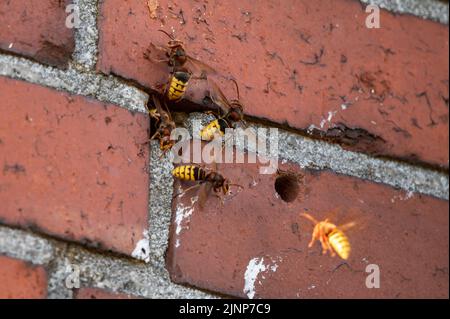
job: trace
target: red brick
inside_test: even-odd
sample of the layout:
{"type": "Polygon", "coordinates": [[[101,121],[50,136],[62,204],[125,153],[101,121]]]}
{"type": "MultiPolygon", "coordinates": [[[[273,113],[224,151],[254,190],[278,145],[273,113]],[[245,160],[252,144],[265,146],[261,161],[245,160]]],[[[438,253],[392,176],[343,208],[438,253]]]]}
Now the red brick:
{"type": "MultiPolygon", "coordinates": [[[[306,130],[312,125],[319,127],[323,124],[322,131],[315,134],[340,143],[352,149],[373,154],[400,158],[414,162],[425,162],[448,168],[448,77],[449,65],[448,26],[406,15],[395,15],[381,10],[381,29],[365,29],[366,14],[362,5],[357,0],[323,1],[269,1],[265,5],[255,6],[253,1],[210,2],[194,0],[179,2],[160,0],[155,19],[151,18],[147,2],[111,0],[102,2],[99,23],[100,33],[100,54],[98,67],[101,71],[118,75],[155,89],[157,83],[165,82],[167,69],[146,60],[142,57],[150,42],[161,45],[166,43],[167,37],[156,30],[161,28],[167,31],[175,30],[176,36],[185,42],[192,55],[208,63],[226,76],[233,75],[240,85],[242,98],[248,115],[287,125],[300,130],[306,130]],[[322,54],[320,62],[314,65],[307,65],[322,54]],[[345,103],[349,104],[344,111],[340,106],[345,103]]],[[[204,84],[198,82],[187,95],[190,100],[201,103],[205,93],[204,84]]],[[[235,96],[234,87],[228,82],[223,89],[230,98],[235,96]]]]}
{"type": "Polygon", "coordinates": [[[68,61],[71,57],[74,47],[74,29],[67,28],[65,24],[66,18],[69,14],[65,12],[66,6],[73,2],[69,0],[15,0],[13,1],[1,1],[0,8],[0,49],[11,52],[31,58],[43,63],[61,67],[66,66],[68,61]]]}
{"type": "Polygon", "coordinates": [[[2,97],[0,125],[0,201],[2,205],[0,219],[7,224],[33,228],[65,239],[77,241],[127,254],[131,253],[147,227],[149,177],[147,171],[149,161],[148,146],[140,144],[148,138],[148,117],[143,114],[134,114],[122,108],[92,100],[85,97],[76,96],[31,84],[0,77],[0,93],[2,97]]]}
{"type": "Polygon", "coordinates": [[[0,299],[41,299],[47,297],[47,275],[44,267],[32,265],[24,261],[15,259],[0,255],[0,299]]]}
{"type": "MultiPolygon", "coordinates": [[[[301,174],[304,178],[299,184],[299,194],[293,202],[285,202],[275,192],[276,175],[259,175],[258,164],[220,164],[219,170],[234,182],[244,186],[244,190],[220,207],[219,201],[211,197],[203,211],[191,201],[196,191],[174,200],[167,264],[172,280],[176,282],[244,298],[245,276],[250,260],[261,257],[267,269],[258,274],[255,284],[255,298],[414,298],[422,297],[448,298],[449,234],[449,202],[418,194],[412,194],[368,181],[336,174],[329,171],[312,171],[300,169],[294,165],[288,163],[279,167],[301,174]],[[331,221],[339,225],[352,221],[358,224],[347,232],[352,248],[348,264],[342,265],[342,259],[322,254],[318,241],[310,250],[307,246],[311,238],[313,224],[298,215],[303,212],[308,212],[319,220],[329,217],[331,221]],[[367,289],[365,285],[366,275],[365,269],[368,264],[377,264],[381,272],[381,289],[367,289]],[[276,267],[276,271],[271,271],[270,266],[276,267]]],[[[179,192],[177,184],[174,191],[179,192]]]]}
{"type": "Polygon", "coordinates": [[[126,294],[116,293],[111,292],[103,289],[95,288],[79,288],[81,289],[77,289],[74,295],[75,300],[76,299],[135,299],[135,297],[126,294]]]}

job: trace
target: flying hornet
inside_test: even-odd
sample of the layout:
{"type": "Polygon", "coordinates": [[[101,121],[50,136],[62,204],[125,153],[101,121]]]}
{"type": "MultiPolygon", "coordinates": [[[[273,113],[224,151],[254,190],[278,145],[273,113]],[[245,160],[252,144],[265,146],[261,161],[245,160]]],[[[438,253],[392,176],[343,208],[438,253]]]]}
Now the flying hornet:
{"type": "Polygon", "coordinates": [[[174,177],[182,181],[194,181],[199,183],[188,188],[181,193],[175,195],[174,197],[182,195],[194,189],[198,188],[198,201],[200,208],[203,208],[207,199],[212,192],[216,197],[220,199],[222,206],[224,203],[224,199],[219,194],[221,193],[225,196],[230,193],[230,186],[235,186],[240,189],[244,188],[240,185],[232,183],[215,169],[210,169],[204,168],[198,165],[182,165],[173,169],[172,174],[174,177]]]}
{"type": "Polygon", "coordinates": [[[206,79],[208,74],[215,74],[216,72],[213,68],[187,54],[185,48],[184,42],[175,38],[170,34],[163,30],[157,30],[168,36],[169,38],[168,44],[164,47],[158,46],[152,43],[149,45],[153,48],[146,51],[144,55],[145,58],[158,63],[166,63],[170,68],[170,74],[167,83],[163,85],[164,96],[171,102],[177,102],[182,99],[186,91],[188,84],[191,79],[206,79]],[[164,54],[164,58],[152,58],[151,55],[153,49],[157,53],[164,54]]]}
{"type": "Polygon", "coordinates": [[[308,246],[310,249],[316,240],[320,241],[322,248],[322,254],[326,254],[328,250],[333,258],[337,254],[341,258],[345,260],[349,258],[351,250],[351,246],[348,238],[343,231],[353,227],[356,223],[351,222],[341,226],[337,226],[329,221],[329,218],[322,221],[318,221],[313,217],[306,213],[302,213],[301,216],[309,220],[314,224],[314,229],[312,234],[312,238],[308,246]]]}

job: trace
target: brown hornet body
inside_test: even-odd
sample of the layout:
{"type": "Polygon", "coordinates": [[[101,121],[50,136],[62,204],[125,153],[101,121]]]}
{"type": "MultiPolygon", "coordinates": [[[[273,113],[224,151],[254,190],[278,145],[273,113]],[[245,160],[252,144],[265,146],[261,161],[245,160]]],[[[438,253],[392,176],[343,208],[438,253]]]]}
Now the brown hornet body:
{"type": "Polygon", "coordinates": [[[182,99],[186,91],[189,81],[193,76],[196,71],[200,71],[201,77],[205,78],[207,73],[215,73],[215,70],[204,63],[188,55],[185,49],[184,43],[180,40],[175,39],[172,35],[163,30],[157,30],[169,36],[169,40],[166,47],[161,47],[151,44],[154,50],[165,53],[165,58],[159,60],[149,58],[153,61],[167,63],[171,69],[169,78],[167,84],[164,85],[164,95],[170,102],[177,102],[182,99]]]}
{"type": "Polygon", "coordinates": [[[152,97],[156,109],[149,110],[150,117],[157,120],[157,129],[151,139],[158,138],[160,145],[160,149],[165,153],[171,149],[175,143],[175,141],[171,139],[171,135],[172,131],[176,128],[176,126],[171,117],[169,111],[164,110],[161,106],[161,104],[157,97],[153,95],[152,97]]]}
{"type": "Polygon", "coordinates": [[[211,191],[214,191],[214,195],[220,199],[222,206],[224,203],[224,199],[218,194],[222,193],[224,196],[230,193],[230,186],[234,185],[242,189],[242,186],[232,183],[222,175],[216,171],[207,170],[197,165],[182,165],[177,167],[172,171],[172,175],[176,178],[183,181],[195,181],[199,183],[190,187],[179,194],[175,195],[176,196],[183,194],[195,188],[199,189],[198,201],[200,208],[203,208],[206,201],[211,191]]]}
{"type": "MultiPolygon", "coordinates": [[[[324,255],[328,251],[330,252],[331,256],[335,256],[337,254],[342,259],[346,260],[350,257],[351,247],[348,238],[341,229],[340,229],[334,224],[329,222],[328,219],[319,222],[310,215],[305,213],[300,214],[315,224],[314,229],[312,234],[312,238],[308,246],[308,247],[312,247],[315,241],[319,240],[322,246],[322,252],[324,255]]],[[[353,223],[347,225],[347,227],[351,227],[353,223]]]]}
{"type": "Polygon", "coordinates": [[[218,85],[211,80],[209,80],[209,84],[211,88],[210,96],[214,104],[218,106],[223,116],[220,116],[208,124],[200,131],[200,135],[203,140],[211,141],[217,135],[222,136],[226,133],[224,129],[234,127],[235,123],[239,122],[243,122],[243,109],[244,109],[239,97],[239,89],[236,81],[232,79],[236,87],[237,93],[237,99],[229,101],[225,96],[221,90],[218,85]]]}
{"type": "Polygon", "coordinates": [[[206,182],[211,184],[212,188],[216,193],[221,192],[225,195],[229,193],[229,187],[230,183],[228,179],[224,178],[220,173],[213,171],[208,172],[203,168],[197,165],[182,165],[177,167],[172,171],[172,175],[177,178],[184,181],[193,181],[206,182]]]}

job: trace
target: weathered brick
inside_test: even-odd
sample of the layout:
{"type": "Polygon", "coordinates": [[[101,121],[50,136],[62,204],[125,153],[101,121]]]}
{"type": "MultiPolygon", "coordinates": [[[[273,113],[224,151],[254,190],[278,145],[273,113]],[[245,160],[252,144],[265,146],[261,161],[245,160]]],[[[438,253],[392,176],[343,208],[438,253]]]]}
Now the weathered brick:
{"type": "MultiPolygon", "coordinates": [[[[275,190],[277,175],[259,175],[259,164],[220,164],[219,168],[223,175],[246,188],[221,206],[219,201],[211,196],[203,210],[199,209],[195,191],[174,199],[167,264],[171,277],[176,283],[187,284],[237,297],[278,298],[413,298],[424,297],[448,298],[448,239],[449,229],[448,202],[419,194],[412,194],[368,181],[324,171],[304,170],[290,163],[280,164],[281,169],[292,171],[302,177],[298,184],[281,180],[278,186],[284,197],[298,185],[298,195],[289,202],[284,201],[275,190]],[[320,221],[328,217],[338,225],[353,221],[357,224],[346,232],[353,248],[347,264],[343,264],[341,259],[322,254],[318,241],[311,249],[307,248],[314,226],[299,215],[306,211],[320,221]],[[366,289],[366,267],[370,264],[378,264],[381,274],[381,289],[366,289]]],[[[187,188],[189,184],[184,183],[182,188],[187,188]]],[[[175,192],[180,192],[176,183],[175,192]]]]}
{"type": "MultiPolygon", "coordinates": [[[[234,76],[240,85],[242,98],[248,115],[284,124],[303,131],[317,127],[310,133],[342,144],[352,149],[373,154],[399,158],[414,162],[425,162],[448,168],[448,77],[449,65],[448,26],[407,15],[395,15],[381,10],[381,29],[366,29],[365,24],[366,14],[362,5],[357,0],[321,1],[298,1],[268,2],[256,7],[253,1],[214,2],[193,0],[181,2],[163,0],[151,2],[158,7],[150,13],[147,2],[111,0],[102,2],[99,23],[100,33],[100,54],[98,67],[101,71],[118,75],[154,89],[166,80],[168,70],[147,60],[142,56],[151,42],[163,46],[168,38],[157,30],[175,31],[176,36],[185,42],[192,55],[207,62],[221,73],[234,76]]],[[[188,99],[201,103],[205,93],[204,82],[191,83],[192,90],[187,94],[188,99]]],[[[236,96],[231,83],[222,83],[229,98],[236,96]]]]}
{"type": "Polygon", "coordinates": [[[65,12],[66,6],[73,2],[69,0],[16,0],[12,1],[0,1],[0,50],[10,51],[20,55],[26,56],[40,62],[60,67],[65,67],[72,54],[74,47],[74,29],[66,28],[66,19],[69,14],[65,12]]]}
{"type": "Polygon", "coordinates": [[[147,228],[148,196],[149,177],[147,171],[149,160],[148,146],[141,144],[148,139],[148,117],[144,114],[135,114],[113,105],[15,80],[0,77],[0,95],[2,99],[0,106],[0,199],[1,206],[0,217],[3,223],[31,228],[66,239],[80,242],[127,254],[131,253],[147,228]]]}
{"type": "Polygon", "coordinates": [[[135,297],[126,294],[116,293],[111,292],[103,289],[95,288],[80,288],[75,291],[74,296],[75,299],[135,299],[135,297]]]}
{"type": "Polygon", "coordinates": [[[0,299],[28,299],[47,298],[47,275],[43,266],[35,266],[21,260],[15,259],[0,255],[0,299]]]}

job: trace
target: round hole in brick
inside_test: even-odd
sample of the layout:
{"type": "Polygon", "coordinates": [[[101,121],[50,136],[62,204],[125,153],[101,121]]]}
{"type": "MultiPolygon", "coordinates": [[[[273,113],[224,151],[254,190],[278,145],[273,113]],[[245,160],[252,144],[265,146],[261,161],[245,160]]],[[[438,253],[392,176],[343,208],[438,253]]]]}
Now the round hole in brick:
{"type": "Polygon", "coordinates": [[[285,174],[287,175],[281,175],[276,178],[275,183],[275,189],[277,193],[281,198],[282,200],[286,202],[290,202],[294,201],[297,197],[299,193],[299,183],[297,178],[293,175],[285,174]]]}

